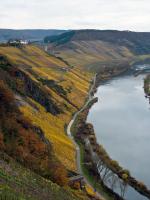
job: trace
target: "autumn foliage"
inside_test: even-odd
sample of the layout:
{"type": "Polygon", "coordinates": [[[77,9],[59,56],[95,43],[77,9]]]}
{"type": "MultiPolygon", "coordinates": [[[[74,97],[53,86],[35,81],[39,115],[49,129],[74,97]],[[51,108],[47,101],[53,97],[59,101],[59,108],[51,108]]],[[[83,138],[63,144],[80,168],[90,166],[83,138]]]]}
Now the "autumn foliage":
{"type": "MultiPolygon", "coordinates": [[[[3,81],[0,81],[0,151],[4,151],[15,159],[23,164],[27,167],[33,170],[43,176],[50,178],[55,182],[61,185],[67,184],[67,173],[65,169],[61,163],[57,160],[53,154],[52,146],[43,141],[43,137],[41,138],[39,134],[35,131],[38,127],[35,128],[28,119],[24,117],[18,108],[15,98],[13,93],[3,81]]],[[[39,129],[40,133],[44,134],[41,129],[39,129]]]]}

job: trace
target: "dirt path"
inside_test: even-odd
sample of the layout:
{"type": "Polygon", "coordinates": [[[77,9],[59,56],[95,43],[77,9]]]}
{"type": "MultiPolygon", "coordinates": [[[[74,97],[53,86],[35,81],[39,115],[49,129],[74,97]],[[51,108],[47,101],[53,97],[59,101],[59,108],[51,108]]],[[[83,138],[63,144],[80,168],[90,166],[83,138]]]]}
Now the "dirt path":
{"type": "MultiPolygon", "coordinates": [[[[71,129],[79,114],[88,106],[91,101],[92,99],[93,101],[93,91],[95,87],[96,81],[96,74],[93,80],[93,83],[88,94],[88,99],[84,105],[80,110],[75,113],[72,119],[68,125],[67,130],[67,135],[70,137],[74,144],[76,148],[76,155],[77,169],[79,174],[85,177],[84,178],[84,179],[87,184],[94,189],[92,185],[89,182],[84,175],[83,171],[82,173],[81,162],[80,162],[81,160],[80,149],[79,145],[75,142],[73,135],[71,132],[71,129]]],[[[97,192],[96,191],[96,196],[100,198],[101,200],[105,200],[103,196],[102,198],[102,195],[97,192]]]]}

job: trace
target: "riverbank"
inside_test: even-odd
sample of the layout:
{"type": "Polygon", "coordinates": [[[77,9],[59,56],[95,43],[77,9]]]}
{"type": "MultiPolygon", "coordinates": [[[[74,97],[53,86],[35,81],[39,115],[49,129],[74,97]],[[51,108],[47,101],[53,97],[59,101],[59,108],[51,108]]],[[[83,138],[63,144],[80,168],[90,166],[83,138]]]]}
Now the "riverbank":
{"type": "MultiPolygon", "coordinates": [[[[79,140],[74,140],[76,133],[76,131],[75,131],[78,126],[78,120],[81,113],[85,111],[90,109],[94,103],[96,103],[98,99],[97,98],[93,98],[94,94],[96,91],[99,84],[98,82],[99,78],[103,80],[105,80],[109,79],[112,75],[113,73],[113,77],[118,75],[128,70],[128,68],[126,68],[122,70],[115,70],[112,74],[112,71],[107,71],[103,72],[103,77],[101,77],[101,74],[98,74],[94,77],[92,85],[89,92],[88,98],[86,102],[82,108],[76,113],[74,115],[67,128],[67,132],[68,136],[72,139],[76,147],[76,155],[78,172],[79,174],[83,174],[85,177],[86,182],[91,185],[92,185],[93,189],[96,188],[97,190],[97,191],[101,192],[104,197],[109,200],[116,199],[120,199],[122,200],[122,198],[118,196],[118,195],[103,184],[101,183],[97,183],[100,181],[96,180],[96,182],[91,175],[87,173],[89,172],[87,170],[82,164],[82,166],[81,168],[81,163],[83,163],[83,162],[85,155],[83,152],[84,152],[84,149],[82,145],[79,140]],[[98,189],[101,188],[100,190],[98,189]],[[96,183],[96,186],[95,184],[96,183]]],[[[100,195],[97,193],[98,196],[102,198],[101,195],[100,195]]],[[[87,118],[87,115],[86,116],[87,118]]],[[[86,122],[86,119],[85,120],[86,122]]]]}
{"type": "MultiPolygon", "coordinates": [[[[93,188],[97,190],[97,192],[101,194],[105,199],[110,200],[119,199],[117,200],[122,200],[122,198],[110,189],[103,184],[100,180],[99,176],[97,175],[97,171],[95,171],[96,168],[91,157],[90,148],[86,148],[85,145],[85,135],[88,134],[88,130],[89,132],[89,134],[93,132],[91,131],[90,133],[90,127],[92,127],[92,125],[86,123],[87,110],[95,103],[96,103],[97,99],[93,99],[88,106],[88,108],[86,109],[81,113],[80,114],[76,120],[74,125],[71,129],[76,142],[80,148],[80,157],[81,169],[82,173],[93,188]],[[79,133],[83,132],[82,133],[82,134],[79,133]]],[[[92,138],[91,136],[91,140],[92,138]]],[[[91,135],[92,136],[92,134],[91,135]]]]}
{"type": "Polygon", "coordinates": [[[84,155],[80,152],[82,151],[80,144],[75,140],[74,139],[74,128],[77,127],[78,116],[87,108],[89,104],[91,104],[92,101],[93,103],[93,97],[96,86],[96,74],[91,82],[91,87],[89,91],[87,101],[86,99],[85,103],[81,109],[74,114],[72,119],[68,125],[67,128],[67,134],[73,142],[76,148],[76,155],[77,169],[77,173],[84,176],[84,181],[88,187],[89,185],[93,191],[94,194],[95,192],[95,198],[98,198],[100,200],[105,200],[101,194],[97,192],[96,193],[94,188],[86,177],[82,170],[81,163],[82,159],[82,155],[84,155]]]}
{"type": "Polygon", "coordinates": [[[148,98],[150,98],[150,74],[148,75],[147,76],[144,81],[144,90],[148,98]]]}
{"type": "MultiPolygon", "coordinates": [[[[99,167],[103,168],[103,172],[106,173],[105,177],[102,177],[102,179],[106,178],[109,173],[112,172],[118,176],[118,180],[120,181],[121,179],[122,183],[121,184],[125,187],[122,189],[125,190],[126,186],[129,185],[131,186],[140,193],[145,196],[149,198],[150,191],[148,190],[144,184],[139,182],[132,177],[128,171],[123,169],[117,162],[112,160],[106,152],[101,145],[97,144],[96,138],[95,135],[94,130],[91,124],[86,124],[86,120],[89,110],[93,104],[91,101],[91,105],[88,106],[80,115],[80,116],[77,123],[76,121],[76,130],[72,131],[76,134],[74,134],[76,140],[84,150],[85,151],[81,150],[83,151],[85,155],[83,156],[82,163],[84,163],[84,167],[86,170],[87,168],[90,173],[87,174],[92,174],[92,177],[97,178],[93,181],[97,180],[98,181],[100,179],[97,167],[97,160],[95,162],[93,157],[96,153],[96,159],[98,159],[101,161],[99,167]],[[93,171],[93,168],[97,170],[93,171]],[[106,167],[103,166],[108,166],[106,167]],[[88,154],[88,158],[87,157],[88,154]]],[[[112,78],[108,76],[104,76],[110,78],[112,78]]],[[[124,191],[120,192],[124,193],[124,191]]],[[[106,80],[106,77],[105,79],[102,80],[106,80]]]]}
{"type": "Polygon", "coordinates": [[[118,162],[110,158],[103,146],[98,144],[97,141],[92,124],[86,123],[86,118],[88,114],[89,110],[87,108],[82,114],[78,120],[78,122],[79,126],[77,127],[76,136],[75,136],[77,141],[82,144],[85,150],[85,160],[82,162],[87,164],[85,167],[89,169],[89,174],[92,174],[93,178],[95,176],[98,182],[101,179],[103,185],[105,185],[105,182],[108,182],[108,178],[111,183],[112,188],[111,189],[111,193],[113,193],[114,185],[114,176],[117,175],[116,179],[117,179],[119,185],[120,183],[122,190],[123,191],[120,191],[122,199],[124,197],[124,193],[126,189],[127,186],[129,185],[135,189],[136,191],[145,196],[149,198],[150,191],[148,189],[144,184],[144,183],[138,181],[133,177],[131,176],[129,171],[120,166],[118,162]],[[100,170],[101,172],[98,171],[100,170]]]}

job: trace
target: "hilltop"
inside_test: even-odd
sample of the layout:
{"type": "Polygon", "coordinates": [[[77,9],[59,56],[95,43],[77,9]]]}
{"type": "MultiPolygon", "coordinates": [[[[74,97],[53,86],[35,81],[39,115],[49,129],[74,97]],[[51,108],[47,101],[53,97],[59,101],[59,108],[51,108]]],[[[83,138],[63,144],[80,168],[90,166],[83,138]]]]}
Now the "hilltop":
{"type": "Polygon", "coordinates": [[[148,53],[150,52],[149,48],[150,46],[150,33],[146,32],[136,32],[126,31],[108,30],[75,30],[77,31],[72,31],[56,36],[47,37],[45,38],[45,42],[55,42],[58,44],[62,44],[66,43],[70,41],[85,41],[102,40],[100,41],[110,42],[114,44],[117,44],[121,46],[125,46],[127,47],[137,54],[148,53]]]}
{"type": "Polygon", "coordinates": [[[49,48],[49,52],[50,52],[59,57],[63,58],[73,65],[77,65],[86,69],[99,72],[103,68],[106,66],[112,68],[117,66],[121,67],[125,65],[129,65],[131,60],[136,60],[139,56],[144,55],[150,55],[150,33],[135,32],[125,31],[105,30],[101,31],[102,30],[74,30],[69,32],[58,35],[60,36],[55,36],[45,37],[44,41],[48,44],[49,48]]]}

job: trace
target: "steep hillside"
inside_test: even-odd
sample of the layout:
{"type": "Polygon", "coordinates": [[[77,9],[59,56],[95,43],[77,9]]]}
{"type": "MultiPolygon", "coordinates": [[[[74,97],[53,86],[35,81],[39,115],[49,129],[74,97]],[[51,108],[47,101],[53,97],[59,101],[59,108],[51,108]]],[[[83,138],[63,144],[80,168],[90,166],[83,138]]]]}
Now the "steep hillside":
{"type": "Polygon", "coordinates": [[[37,47],[31,45],[15,47],[5,45],[0,47],[0,135],[0,164],[0,190],[4,197],[8,194],[15,199],[41,199],[45,198],[54,199],[88,199],[87,192],[82,192],[78,190],[71,190],[69,186],[69,175],[75,173],[77,168],[76,163],[76,152],[75,147],[72,141],[66,134],[66,127],[73,115],[85,102],[89,89],[93,75],[91,73],[83,72],[77,67],[75,68],[70,66],[65,62],[53,56],[49,55],[37,47]],[[69,189],[64,189],[58,186],[59,185],[69,189]]]}
{"type": "Polygon", "coordinates": [[[55,35],[65,32],[64,30],[59,30],[51,29],[47,30],[41,29],[27,29],[21,30],[5,29],[0,29],[0,41],[4,42],[10,39],[15,39],[17,38],[21,39],[25,39],[33,41],[38,40],[44,40],[42,39],[48,35],[55,35]]]}
{"type": "Polygon", "coordinates": [[[72,65],[78,65],[82,67],[85,67],[93,71],[99,71],[107,65],[112,67],[118,66],[120,67],[129,64],[131,60],[136,59],[140,55],[150,54],[150,33],[140,33],[125,31],[114,31],[84,30],[79,30],[75,31],[71,31],[54,37],[46,37],[44,41],[49,44],[48,47],[49,52],[56,55],[56,56],[61,57],[68,61],[72,65]]]}
{"type": "Polygon", "coordinates": [[[63,61],[59,60],[52,56],[50,56],[38,48],[34,46],[28,46],[23,48],[5,47],[0,47],[0,78],[6,82],[9,86],[16,94],[20,107],[20,109],[33,123],[41,128],[45,135],[51,142],[55,153],[57,158],[65,165],[67,169],[72,170],[76,170],[75,151],[74,146],[70,140],[65,134],[65,128],[66,124],[70,121],[72,115],[76,110],[82,106],[85,100],[90,84],[91,75],[86,73],[86,78],[84,78],[85,73],[83,73],[77,68],[71,68],[64,63],[63,61]],[[65,157],[67,153],[69,156],[65,157]]]}
{"type": "Polygon", "coordinates": [[[76,192],[75,192],[68,187],[69,188],[63,188],[59,186],[51,181],[43,178],[37,174],[32,172],[32,171],[27,169],[16,162],[10,157],[6,154],[0,153],[0,199],[11,200],[41,200],[45,199],[56,200],[78,200],[80,199],[85,200],[89,200],[84,193],[80,191],[76,192]]]}

